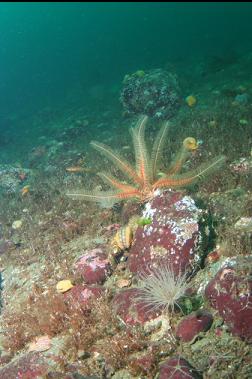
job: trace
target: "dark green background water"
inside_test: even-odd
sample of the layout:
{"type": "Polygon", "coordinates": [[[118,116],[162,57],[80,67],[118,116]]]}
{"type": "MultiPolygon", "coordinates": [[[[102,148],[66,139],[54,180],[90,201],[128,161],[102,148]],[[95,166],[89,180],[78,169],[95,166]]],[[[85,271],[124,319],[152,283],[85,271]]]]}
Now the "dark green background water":
{"type": "Polygon", "coordinates": [[[252,4],[244,3],[117,3],[27,3],[14,4],[1,3],[0,8],[0,111],[2,116],[6,115],[28,113],[47,105],[51,106],[64,100],[70,90],[76,86],[84,88],[92,85],[120,83],[124,75],[135,70],[160,67],[171,61],[186,64],[195,59],[195,63],[204,56],[221,55],[234,51],[241,53],[251,50],[252,20],[252,4]]]}

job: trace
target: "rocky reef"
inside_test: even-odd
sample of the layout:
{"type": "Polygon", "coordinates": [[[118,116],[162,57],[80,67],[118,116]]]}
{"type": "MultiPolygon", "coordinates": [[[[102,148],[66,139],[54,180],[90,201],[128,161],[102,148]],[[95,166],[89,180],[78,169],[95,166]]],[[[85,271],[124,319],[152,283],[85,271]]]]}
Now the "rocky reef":
{"type": "MultiPolygon", "coordinates": [[[[103,378],[124,379],[205,378],[210,379],[251,378],[252,367],[251,243],[252,239],[251,150],[251,83],[237,66],[229,65],[226,70],[208,73],[206,84],[197,82],[198,72],[184,90],[179,90],[175,76],[163,70],[139,71],[125,78],[121,95],[122,102],[129,117],[122,118],[120,109],[99,111],[68,111],[62,125],[48,128],[51,132],[28,151],[24,164],[2,165],[0,179],[1,198],[0,223],[1,315],[0,356],[0,377],[4,379],[50,379],[103,378]],[[86,188],[91,194],[103,193],[104,188],[95,173],[108,168],[111,180],[127,192],[132,182],[127,183],[122,179],[125,169],[109,163],[109,155],[122,156],[134,169],[136,164],[141,181],[149,166],[149,142],[155,146],[154,150],[160,158],[160,165],[154,174],[160,184],[168,170],[170,180],[176,179],[176,186],[157,186],[136,199],[122,196],[123,205],[116,201],[112,207],[102,209],[95,203],[69,199],[65,194],[66,187],[86,188]],[[187,173],[196,172],[203,162],[211,162],[218,156],[227,155],[227,164],[212,177],[206,176],[185,189],[178,180],[185,179],[187,173]],[[128,129],[134,126],[135,116],[143,112],[151,116],[146,141],[141,133],[134,140],[138,147],[135,162],[131,148],[128,129]],[[173,117],[175,127],[169,128],[166,149],[159,150],[154,137],[164,130],[154,119],[168,119],[173,117]],[[115,147],[102,157],[93,154],[88,143],[94,138],[115,147]],[[188,160],[179,153],[179,143],[193,135],[197,149],[193,149],[188,160]]],[[[251,68],[252,58],[247,57],[246,63],[251,68]]],[[[195,67],[190,67],[190,76],[195,67]]]]}

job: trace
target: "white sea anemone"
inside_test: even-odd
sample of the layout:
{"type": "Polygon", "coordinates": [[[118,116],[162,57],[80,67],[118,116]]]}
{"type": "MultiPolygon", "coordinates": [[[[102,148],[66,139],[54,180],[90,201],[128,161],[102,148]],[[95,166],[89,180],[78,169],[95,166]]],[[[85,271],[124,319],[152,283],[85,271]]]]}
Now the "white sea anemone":
{"type": "Polygon", "coordinates": [[[175,305],[179,306],[178,305],[178,301],[185,293],[189,286],[186,276],[186,274],[178,274],[177,276],[169,265],[165,265],[163,266],[159,266],[155,268],[149,269],[139,275],[138,294],[135,301],[143,303],[150,311],[162,311],[167,313],[170,311],[174,312],[175,305]]]}

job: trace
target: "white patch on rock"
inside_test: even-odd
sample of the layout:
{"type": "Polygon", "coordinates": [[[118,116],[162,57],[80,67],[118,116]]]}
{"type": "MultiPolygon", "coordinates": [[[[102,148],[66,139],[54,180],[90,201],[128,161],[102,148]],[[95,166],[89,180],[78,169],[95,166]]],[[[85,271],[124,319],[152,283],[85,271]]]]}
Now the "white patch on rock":
{"type": "Polygon", "coordinates": [[[194,200],[189,196],[184,196],[181,200],[177,201],[174,205],[176,210],[179,211],[185,211],[194,212],[198,212],[199,210],[195,204],[194,200]]]}
{"type": "Polygon", "coordinates": [[[146,202],[145,208],[143,212],[143,217],[145,218],[149,218],[153,219],[154,214],[155,216],[156,210],[157,209],[153,209],[151,206],[151,204],[149,201],[147,204],[146,202]]]}

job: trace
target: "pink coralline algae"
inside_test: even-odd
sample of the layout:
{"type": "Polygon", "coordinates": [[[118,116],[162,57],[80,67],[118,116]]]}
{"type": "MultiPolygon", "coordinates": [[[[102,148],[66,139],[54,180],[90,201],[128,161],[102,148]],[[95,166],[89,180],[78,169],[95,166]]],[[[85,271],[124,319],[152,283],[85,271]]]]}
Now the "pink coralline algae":
{"type": "Polygon", "coordinates": [[[97,298],[98,298],[103,294],[105,290],[103,287],[95,286],[93,287],[89,285],[80,284],[75,286],[69,291],[65,293],[64,294],[64,298],[71,304],[75,305],[79,304],[82,308],[87,309],[90,303],[90,300],[97,298]]]}
{"type": "Polygon", "coordinates": [[[111,273],[111,266],[106,254],[101,248],[94,248],[96,249],[86,251],[77,261],[75,265],[76,272],[81,275],[86,284],[102,284],[111,273]]]}
{"type": "Polygon", "coordinates": [[[146,204],[143,212],[142,217],[151,219],[151,224],[147,225],[143,227],[139,226],[136,231],[132,247],[130,250],[128,263],[130,271],[134,273],[163,264],[168,264],[176,274],[183,273],[191,268],[199,262],[199,257],[196,252],[198,245],[200,236],[199,225],[198,223],[202,212],[195,204],[192,198],[179,192],[169,190],[157,195],[146,204]]]}
{"type": "Polygon", "coordinates": [[[217,309],[219,313],[233,334],[249,342],[252,342],[252,282],[251,271],[252,257],[239,257],[229,261],[220,269],[216,275],[210,282],[206,288],[205,294],[213,308],[217,309]]]}
{"type": "Polygon", "coordinates": [[[136,358],[133,358],[131,361],[131,365],[133,365],[135,369],[136,370],[140,372],[145,374],[149,374],[150,372],[155,366],[156,361],[155,354],[143,352],[145,353],[141,355],[136,358]]]}
{"type": "Polygon", "coordinates": [[[183,318],[180,322],[177,327],[176,334],[177,337],[184,342],[189,342],[193,340],[200,332],[206,332],[211,326],[213,321],[213,317],[210,313],[206,311],[201,310],[197,312],[195,312],[183,318]]]}
{"type": "Polygon", "coordinates": [[[184,358],[180,357],[173,357],[175,358],[170,358],[165,362],[161,365],[159,373],[157,379],[166,379],[170,378],[175,379],[201,379],[202,377],[184,358]]]}
{"type": "Polygon", "coordinates": [[[122,318],[125,323],[130,325],[143,324],[148,321],[154,319],[160,315],[156,312],[152,311],[151,308],[146,306],[145,304],[135,300],[138,294],[138,290],[136,288],[132,288],[121,291],[114,297],[113,301],[113,305],[116,313],[122,318]]]}
{"type": "Polygon", "coordinates": [[[39,353],[34,353],[30,352],[20,357],[13,362],[11,362],[6,366],[0,369],[0,379],[38,379],[45,376],[49,370],[49,366],[45,362],[39,353]]]}

